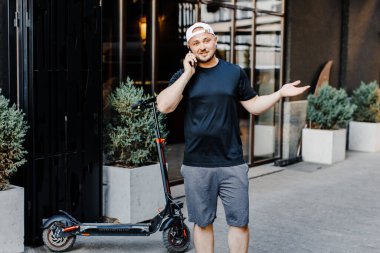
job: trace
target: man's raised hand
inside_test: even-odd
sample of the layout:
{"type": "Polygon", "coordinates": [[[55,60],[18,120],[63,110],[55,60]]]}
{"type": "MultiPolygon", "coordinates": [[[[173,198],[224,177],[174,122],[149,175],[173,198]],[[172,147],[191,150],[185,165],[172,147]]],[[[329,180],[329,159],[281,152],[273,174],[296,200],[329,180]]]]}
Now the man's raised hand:
{"type": "Polygon", "coordinates": [[[290,97],[302,94],[304,92],[311,87],[309,85],[301,87],[297,87],[301,82],[302,81],[298,80],[297,81],[283,85],[281,89],[280,88],[280,93],[281,97],[290,97]]]}

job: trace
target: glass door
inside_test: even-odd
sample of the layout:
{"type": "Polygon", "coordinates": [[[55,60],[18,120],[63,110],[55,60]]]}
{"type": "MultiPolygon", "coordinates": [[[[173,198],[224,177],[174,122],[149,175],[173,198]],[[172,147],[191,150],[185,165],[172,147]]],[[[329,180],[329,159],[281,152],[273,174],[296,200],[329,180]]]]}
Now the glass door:
{"type": "MultiPolygon", "coordinates": [[[[253,12],[250,10],[241,10],[237,9],[236,12],[235,33],[234,46],[235,64],[238,64],[245,72],[250,80],[252,80],[252,73],[251,69],[253,59],[252,56],[252,22],[253,12]]],[[[245,108],[240,105],[239,106],[240,132],[240,136],[242,141],[243,149],[243,155],[246,162],[250,164],[251,162],[251,145],[252,141],[251,136],[251,116],[245,109],[245,108]]],[[[239,5],[251,7],[253,1],[242,1],[239,5]]]]}
{"type": "MultiPolygon", "coordinates": [[[[270,94],[280,89],[282,80],[281,76],[282,50],[282,21],[283,17],[280,15],[274,15],[259,12],[256,18],[255,43],[255,71],[254,86],[259,95],[261,96],[270,94]]],[[[272,160],[281,156],[281,102],[277,102],[273,107],[260,115],[254,117],[253,136],[253,160],[255,164],[266,160],[272,160]]],[[[257,10],[277,11],[282,8],[281,1],[257,1],[257,10]]]]}

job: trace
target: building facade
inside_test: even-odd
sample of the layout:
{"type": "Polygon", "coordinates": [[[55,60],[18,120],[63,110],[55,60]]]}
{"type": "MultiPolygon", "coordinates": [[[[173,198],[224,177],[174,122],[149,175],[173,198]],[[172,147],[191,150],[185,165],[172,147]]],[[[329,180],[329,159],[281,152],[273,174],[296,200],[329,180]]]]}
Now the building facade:
{"type": "MultiPolygon", "coordinates": [[[[26,244],[40,243],[40,223],[42,218],[52,215],[59,209],[65,209],[82,221],[96,221],[102,214],[102,166],[103,162],[102,139],[103,119],[106,112],[107,96],[128,76],[148,93],[158,93],[167,86],[170,76],[183,66],[181,62],[188,50],[185,41],[185,29],[196,21],[208,22],[218,35],[217,57],[240,65],[246,72],[259,95],[269,94],[279,89],[283,83],[300,79],[305,84],[315,85],[322,68],[327,61],[333,60],[330,78],[331,85],[346,89],[349,93],[363,81],[380,80],[380,2],[376,0],[309,1],[295,0],[218,0],[213,1],[193,0],[115,0],[111,1],[91,0],[60,1],[56,0],[8,0],[0,2],[0,86],[2,93],[24,110],[31,127],[27,138],[28,162],[13,179],[14,183],[25,187],[26,244]]],[[[253,117],[240,108],[240,125],[244,157],[251,166],[283,158],[283,100],[264,114],[253,117]]],[[[176,112],[169,114],[167,124],[170,133],[167,140],[169,172],[172,183],[181,183],[180,167],[183,148],[183,114],[180,107],[176,112]]],[[[292,101],[305,99],[305,95],[292,99],[292,101]]]]}

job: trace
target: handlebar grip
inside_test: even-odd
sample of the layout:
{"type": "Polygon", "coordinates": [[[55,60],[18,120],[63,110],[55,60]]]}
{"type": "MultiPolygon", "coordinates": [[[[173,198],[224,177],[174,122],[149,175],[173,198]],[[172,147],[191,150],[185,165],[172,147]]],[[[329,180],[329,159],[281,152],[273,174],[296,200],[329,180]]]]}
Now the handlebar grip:
{"type": "Polygon", "coordinates": [[[137,108],[143,109],[149,104],[150,104],[154,102],[156,102],[156,97],[154,97],[144,100],[140,100],[136,103],[131,106],[132,109],[139,109],[137,108]]]}
{"type": "Polygon", "coordinates": [[[138,109],[140,105],[140,102],[142,101],[140,101],[136,103],[131,106],[132,109],[138,109]]]}

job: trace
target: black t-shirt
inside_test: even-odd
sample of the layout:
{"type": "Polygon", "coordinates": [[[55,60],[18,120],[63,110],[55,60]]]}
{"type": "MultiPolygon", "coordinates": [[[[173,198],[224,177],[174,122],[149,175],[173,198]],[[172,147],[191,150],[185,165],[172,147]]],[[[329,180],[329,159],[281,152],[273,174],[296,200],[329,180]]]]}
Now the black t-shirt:
{"type": "MultiPolygon", "coordinates": [[[[257,95],[251,86],[247,76],[243,70],[237,65],[229,63],[223,60],[219,59],[218,64],[211,68],[203,68],[198,66],[195,73],[190,80],[183,93],[183,97],[185,110],[184,123],[185,144],[184,159],[183,164],[188,166],[209,167],[222,167],[238,165],[245,163],[243,159],[242,145],[240,137],[238,106],[239,101],[243,101],[248,100],[257,95]]],[[[170,80],[169,85],[173,84],[184,72],[181,68],[170,80]]]]}

